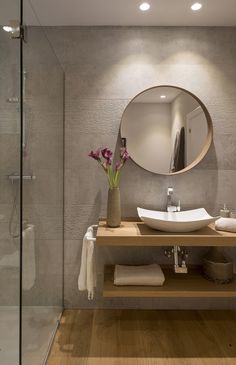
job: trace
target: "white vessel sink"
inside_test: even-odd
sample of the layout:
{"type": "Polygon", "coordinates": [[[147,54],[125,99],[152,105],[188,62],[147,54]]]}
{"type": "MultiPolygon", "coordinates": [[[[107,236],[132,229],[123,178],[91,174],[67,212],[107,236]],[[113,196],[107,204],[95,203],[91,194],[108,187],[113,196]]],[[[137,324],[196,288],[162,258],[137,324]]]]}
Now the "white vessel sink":
{"type": "Polygon", "coordinates": [[[138,207],[137,209],[139,217],[142,221],[150,227],[154,229],[166,232],[189,232],[198,230],[204,227],[220,218],[221,217],[214,217],[210,216],[204,208],[178,212],[170,212],[158,211],[143,209],[138,207]]]}

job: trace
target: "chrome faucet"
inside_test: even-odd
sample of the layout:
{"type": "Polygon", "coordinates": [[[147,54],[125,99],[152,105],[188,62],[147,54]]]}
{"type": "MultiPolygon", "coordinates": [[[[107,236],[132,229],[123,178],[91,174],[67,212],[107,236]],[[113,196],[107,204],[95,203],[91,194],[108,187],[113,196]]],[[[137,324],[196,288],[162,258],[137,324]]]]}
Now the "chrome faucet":
{"type": "Polygon", "coordinates": [[[167,212],[175,212],[180,211],[180,201],[179,201],[177,206],[175,205],[173,205],[172,200],[172,196],[174,191],[173,187],[168,187],[167,192],[167,212]]]}
{"type": "Polygon", "coordinates": [[[170,210],[171,205],[172,207],[172,201],[173,189],[172,187],[168,187],[167,192],[167,209],[168,213],[170,210]]]}
{"type": "MultiPolygon", "coordinates": [[[[165,251],[165,255],[170,259],[173,255],[174,261],[174,269],[175,273],[187,273],[188,271],[186,264],[186,258],[188,257],[188,253],[186,249],[184,247],[180,248],[181,247],[176,245],[172,247],[174,248],[170,248],[166,250],[165,251]],[[180,261],[181,263],[178,262],[180,261]]],[[[178,201],[178,205],[173,205],[172,198],[173,193],[174,191],[173,187],[168,187],[167,192],[167,212],[179,212],[180,210],[180,200],[178,201]]]]}

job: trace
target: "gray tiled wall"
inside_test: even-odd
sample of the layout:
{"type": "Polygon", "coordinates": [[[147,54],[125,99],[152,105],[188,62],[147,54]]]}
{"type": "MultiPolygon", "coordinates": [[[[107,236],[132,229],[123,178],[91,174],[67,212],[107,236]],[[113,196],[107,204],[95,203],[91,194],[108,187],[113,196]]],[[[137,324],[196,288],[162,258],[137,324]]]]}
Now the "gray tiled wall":
{"type": "MultiPolygon", "coordinates": [[[[103,299],[101,294],[103,263],[139,263],[156,261],[167,262],[161,250],[150,248],[106,248],[97,250],[99,280],[96,298],[93,302],[88,302],[84,293],[78,293],[77,282],[81,253],[82,238],[88,225],[98,222],[99,216],[105,215],[107,187],[106,179],[103,172],[87,155],[90,150],[100,146],[107,146],[116,150],[120,144],[119,126],[123,111],[131,98],[146,88],[163,84],[176,85],[187,89],[198,96],[207,107],[212,117],[214,128],[214,142],[206,158],[193,170],[182,175],[171,177],[155,175],[143,170],[130,161],[124,169],[121,184],[122,212],[125,216],[136,216],[136,206],[164,208],[166,201],[166,189],[169,184],[174,186],[176,199],[181,199],[183,208],[204,206],[213,214],[217,213],[224,202],[236,209],[236,104],[235,100],[236,88],[236,28],[189,28],[95,27],[59,27],[47,29],[47,33],[65,71],[66,79],[66,97],[65,194],[65,307],[114,307],[163,308],[220,308],[236,306],[233,300],[181,300],[137,300],[113,300],[103,299]]],[[[206,249],[191,249],[190,262],[199,262],[206,249]]],[[[235,256],[235,251],[231,249],[230,254],[235,256]]]]}

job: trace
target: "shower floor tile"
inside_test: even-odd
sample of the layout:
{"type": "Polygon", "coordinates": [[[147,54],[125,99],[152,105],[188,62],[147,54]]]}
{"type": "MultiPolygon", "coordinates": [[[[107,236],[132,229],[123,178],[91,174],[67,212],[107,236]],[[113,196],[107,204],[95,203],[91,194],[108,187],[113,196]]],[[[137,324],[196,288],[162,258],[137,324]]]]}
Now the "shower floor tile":
{"type": "MultiPolygon", "coordinates": [[[[43,364],[51,339],[61,312],[61,309],[56,307],[24,307],[22,313],[23,347],[23,365],[39,365],[43,364]]],[[[19,365],[19,307],[0,307],[0,365],[19,365]]]]}
{"type": "Polygon", "coordinates": [[[0,307],[0,365],[18,365],[19,361],[19,307],[0,307]]]}

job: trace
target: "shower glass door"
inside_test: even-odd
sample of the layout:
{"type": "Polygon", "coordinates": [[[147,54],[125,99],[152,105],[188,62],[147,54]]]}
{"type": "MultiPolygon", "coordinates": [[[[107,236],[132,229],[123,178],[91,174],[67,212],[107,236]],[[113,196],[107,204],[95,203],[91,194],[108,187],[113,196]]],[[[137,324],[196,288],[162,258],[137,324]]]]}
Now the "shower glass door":
{"type": "Polygon", "coordinates": [[[24,23],[26,27],[26,37],[23,43],[23,63],[22,86],[23,104],[22,127],[22,161],[23,165],[22,188],[23,199],[22,203],[22,365],[43,365],[62,310],[63,298],[63,139],[64,101],[64,73],[46,36],[46,29],[41,25],[31,1],[24,0],[24,23]]]}
{"type": "Polygon", "coordinates": [[[20,357],[20,240],[20,173],[21,129],[21,102],[20,79],[21,60],[19,32],[20,12],[20,0],[0,0],[0,365],[18,365],[20,357]]]}
{"type": "Polygon", "coordinates": [[[0,0],[0,365],[42,365],[45,360],[63,308],[63,167],[64,73],[46,36],[45,29],[41,26],[37,15],[28,0],[0,0]],[[22,24],[27,25],[23,38],[19,31],[22,24]]]}

